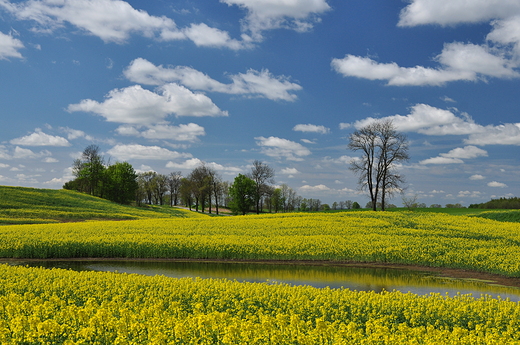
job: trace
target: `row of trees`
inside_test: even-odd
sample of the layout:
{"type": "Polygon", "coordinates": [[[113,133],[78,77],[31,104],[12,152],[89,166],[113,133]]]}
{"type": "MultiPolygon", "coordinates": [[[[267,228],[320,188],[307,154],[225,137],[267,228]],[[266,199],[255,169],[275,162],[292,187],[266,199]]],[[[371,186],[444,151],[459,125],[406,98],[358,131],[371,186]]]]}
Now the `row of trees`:
{"type": "Polygon", "coordinates": [[[73,172],[75,179],[66,183],[62,188],[75,190],[106,199],[122,204],[128,204],[135,200],[136,192],[138,188],[136,172],[130,164],[126,162],[117,162],[113,164],[106,163],[100,153],[100,149],[95,145],[89,145],[83,152],[81,157],[73,162],[73,172]]]}
{"type": "MultiPolygon", "coordinates": [[[[65,184],[64,188],[77,190],[124,204],[134,201],[138,204],[146,203],[164,205],[167,195],[171,206],[177,205],[181,201],[191,208],[193,204],[195,209],[204,212],[207,208],[211,213],[214,208],[217,214],[221,205],[229,206],[234,212],[244,214],[253,209],[258,214],[266,207],[269,211],[318,210],[324,207],[318,199],[304,199],[298,196],[295,191],[286,185],[274,188],[274,169],[258,160],[254,161],[250,172],[244,175],[239,174],[231,184],[222,180],[221,176],[212,168],[203,164],[196,168],[184,178],[179,171],[165,175],[149,172],[137,174],[131,165],[126,162],[111,165],[106,163],[100,154],[99,147],[90,144],[83,152],[81,158],[74,161],[73,168],[75,179],[65,184]]],[[[358,182],[360,189],[367,191],[370,198],[368,205],[374,210],[383,209],[391,205],[386,201],[397,192],[402,192],[404,179],[396,170],[400,162],[408,160],[408,144],[405,136],[397,131],[391,120],[377,120],[366,126],[357,130],[349,136],[348,148],[363,153],[359,159],[352,160],[350,169],[360,176],[358,182]]],[[[352,208],[360,206],[349,201],[333,204],[333,209],[352,208]]]]}

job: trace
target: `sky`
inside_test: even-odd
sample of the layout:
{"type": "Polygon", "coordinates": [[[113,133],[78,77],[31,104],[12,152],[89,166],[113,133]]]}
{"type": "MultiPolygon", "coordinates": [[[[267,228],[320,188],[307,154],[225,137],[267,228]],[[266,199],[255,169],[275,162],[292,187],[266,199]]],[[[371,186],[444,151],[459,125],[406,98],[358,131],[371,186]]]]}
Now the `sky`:
{"type": "MultiPolygon", "coordinates": [[[[427,205],[460,203],[465,206],[501,197],[520,196],[520,2],[516,0],[183,0],[124,1],[114,0],[0,0],[0,185],[58,189],[74,177],[70,166],[88,145],[99,145],[106,162],[129,161],[138,172],[153,171],[164,174],[180,170],[184,176],[203,162],[229,181],[251,170],[254,159],[273,167],[277,186],[285,182],[304,198],[318,198],[325,203],[352,200],[364,205],[369,199],[358,187],[358,178],[349,168],[351,160],[360,155],[347,149],[349,134],[377,119],[392,119],[397,129],[408,137],[410,160],[398,166],[406,181],[404,195],[427,205]]],[[[397,194],[390,202],[401,206],[403,196],[397,194]]]]}

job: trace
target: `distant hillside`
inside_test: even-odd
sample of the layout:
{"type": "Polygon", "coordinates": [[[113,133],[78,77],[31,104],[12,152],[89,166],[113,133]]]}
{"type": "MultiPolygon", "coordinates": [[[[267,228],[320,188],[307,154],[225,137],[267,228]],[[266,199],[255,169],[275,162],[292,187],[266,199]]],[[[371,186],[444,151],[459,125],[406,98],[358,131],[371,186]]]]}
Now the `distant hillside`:
{"type": "Polygon", "coordinates": [[[120,205],[106,200],[78,192],[66,190],[38,189],[32,188],[0,186],[0,224],[25,224],[48,223],[93,220],[113,220],[171,217],[207,217],[201,214],[180,209],[165,207],[136,207],[120,205]]]}

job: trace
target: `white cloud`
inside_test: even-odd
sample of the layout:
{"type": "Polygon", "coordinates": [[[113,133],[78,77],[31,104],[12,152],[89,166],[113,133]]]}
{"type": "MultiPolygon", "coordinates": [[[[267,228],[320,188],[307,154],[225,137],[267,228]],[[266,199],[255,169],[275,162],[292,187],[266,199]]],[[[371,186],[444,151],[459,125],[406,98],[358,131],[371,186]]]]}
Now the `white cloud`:
{"type": "Polygon", "coordinates": [[[275,100],[295,101],[298,97],[291,92],[303,89],[300,85],[290,82],[290,78],[283,76],[274,76],[267,70],[257,71],[250,68],[245,74],[241,73],[229,76],[233,83],[227,84],[222,83],[195,69],[185,66],[179,66],[163,67],[162,65],[156,66],[145,59],[141,58],[137,58],[131,62],[124,72],[125,77],[131,81],[142,84],[151,85],[161,85],[171,82],[177,82],[191,89],[196,90],[242,95],[248,95],[254,97],[260,97],[275,100]]]}
{"type": "Polygon", "coordinates": [[[299,124],[293,127],[293,131],[309,132],[314,133],[326,134],[330,132],[330,129],[326,127],[321,125],[303,124],[299,124]]]}
{"type": "Polygon", "coordinates": [[[341,130],[350,128],[351,126],[351,124],[349,123],[341,123],[340,122],[339,127],[341,130]]]}
{"type": "Polygon", "coordinates": [[[216,171],[221,172],[225,174],[235,175],[239,173],[243,173],[243,169],[236,167],[223,166],[223,165],[213,162],[207,163],[197,158],[192,158],[182,162],[178,163],[171,161],[166,164],[166,167],[171,169],[188,170],[192,170],[195,168],[204,164],[204,165],[213,169],[216,171]]]}
{"type": "Polygon", "coordinates": [[[301,192],[317,192],[330,191],[331,189],[325,185],[324,184],[320,184],[315,186],[305,185],[298,188],[301,192]]]}
{"type": "Polygon", "coordinates": [[[40,151],[40,153],[36,153],[29,149],[20,148],[19,146],[16,146],[14,151],[13,158],[16,159],[36,159],[48,156],[49,156],[53,155],[47,150],[40,151]]]}
{"type": "Polygon", "coordinates": [[[178,30],[174,21],[164,16],[160,17],[150,15],[145,11],[135,9],[125,1],[115,0],[86,0],[64,1],[44,0],[42,1],[27,1],[14,4],[6,1],[0,2],[0,6],[12,13],[20,20],[28,20],[36,22],[38,27],[33,30],[49,33],[64,27],[66,22],[91,35],[96,36],[106,42],[124,43],[133,32],[149,38],[166,39],[170,40],[177,39],[184,39],[185,35],[178,30]]]}
{"type": "Polygon", "coordinates": [[[300,173],[296,168],[284,168],[281,170],[281,174],[288,175],[292,175],[300,173]]]}
{"type": "Polygon", "coordinates": [[[88,135],[83,131],[74,129],[67,127],[60,127],[60,130],[66,133],[67,134],[67,138],[68,140],[72,140],[80,138],[84,138],[88,140],[94,140],[93,137],[92,137],[88,135]]]}
{"type": "Polygon", "coordinates": [[[56,163],[60,161],[52,157],[47,157],[42,160],[45,163],[56,163]]]}
{"type": "Polygon", "coordinates": [[[122,135],[128,135],[142,137],[148,139],[161,139],[192,142],[197,141],[199,136],[205,136],[205,132],[204,127],[194,123],[190,123],[186,124],[180,124],[179,126],[175,126],[163,124],[159,125],[151,125],[145,130],[140,131],[137,127],[124,125],[117,128],[116,132],[122,135]]]}
{"type": "Polygon", "coordinates": [[[62,137],[49,135],[45,133],[44,134],[40,128],[36,128],[34,133],[29,135],[11,140],[10,143],[14,145],[31,146],[70,146],[68,140],[62,137]]]}
{"type": "Polygon", "coordinates": [[[189,27],[182,30],[183,33],[198,46],[203,47],[226,47],[235,50],[253,47],[252,46],[249,40],[240,41],[230,38],[229,33],[215,28],[210,27],[203,23],[198,24],[191,24],[189,27]]]}
{"type": "Polygon", "coordinates": [[[351,164],[352,161],[355,161],[360,160],[360,157],[350,157],[352,156],[343,155],[338,158],[334,159],[328,156],[324,158],[323,157],[323,162],[328,163],[340,164],[341,165],[347,164],[347,165],[351,164]]]}
{"type": "Polygon", "coordinates": [[[161,86],[158,90],[158,93],[143,89],[141,86],[137,85],[121,89],[115,89],[109,92],[104,102],[100,103],[96,101],[88,99],[84,100],[77,104],[72,104],[68,106],[67,111],[72,112],[79,111],[95,113],[104,117],[110,122],[145,125],[152,125],[163,122],[167,116],[173,114],[177,116],[227,116],[228,113],[219,109],[207,96],[199,93],[194,93],[182,86],[172,83],[161,86]]]}
{"type": "MultiPolygon", "coordinates": [[[[416,132],[429,135],[464,135],[476,133],[481,133],[485,131],[485,127],[475,124],[469,115],[463,113],[463,117],[456,116],[452,111],[441,109],[425,104],[417,104],[411,107],[411,111],[409,115],[394,115],[383,118],[392,120],[397,129],[404,132],[416,132]]],[[[354,126],[359,129],[377,120],[370,117],[355,122],[354,126]]]]}
{"type": "Polygon", "coordinates": [[[485,177],[479,174],[475,174],[471,176],[468,178],[471,180],[481,180],[485,179],[485,177]]]}
{"type": "Polygon", "coordinates": [[[301,32],[310,30],[315,22],[319,21],[317,15],[321,14],[329,10],[330,7],[325,0],[298,0],[284,1],[262,0],[219,0],[229,5],[236,5],[247,10],[247,16],[243,22],[244,30],[249,31],[254,39],[258,40],[262,40],[262,31],[267,30],[281,28],[292,29],[301,32]]]}
{"type": "Polygon", "coordinates": [[[462,159],[446,157],[433,157],[435,158],[431,158],[424,160],[420,161],[420,164],[424,164],[422,165],[429,164],[461,164],[465,162],[462,159]]]}
{"type": "Polygon", "coordinates": [[[4,60],[10,58],[24,58],[19,51],[20,49],[24,48],[23,43],[19,40],[9,35],[3,34],[5,33],[0,32],[0,60],[4,60]]]}
{"type": "Polygon", "coordinates": [[[482,192],[478,191],[459,191],[458,195],[456,196],[459,198],[478,198],[482,197],[482,192]]]}
{"type": "Polygon", "coordinates": [[[515,124],[507,124],[496,126],[489,126],[483,127],[484,130],[470,135],[469,138],[464,140],[465,144],[484,145],[520,145],[520,122],[515,124]]]}
{"type": "Polygon", "coordinates": [[[368,57],[361,57],[348,54],[342,59],[333,59],[331,65],[335,71],[346,77],[354,77],[372,80],[385,80],[388,85],[399,86],[440,86],[453,81],[476,81],[480,78],[490,77],[503,78],[518,78],[520,74],[512,68],[517,66],[510,60],[503,57],[501,52],[495,53],[488,47],[479,45],[454,42],[445,45],[443,51],[434,59],[440,63],[439,68],[430,68],[421,66],[409,67],[401,67],[396,63],[380,63],[368,57]]]}
{"type": "Polygon", "coordinates": [[[520,13],[520,3],[516,0],[474,0],[470,1],[464,0],[412,0],[410,4],[401,11],[400,17],[399,26],[412,26],[428,24],[450,25],[462,23],[472,23],[489,21],[493,19],[506,18],[512,15],[520,13]]]}
{"type": "Polygon", "coordinates": [[[463,159],[470,159],[480,157],[484,157],[488,156],[487,151],[481,149],[474,146],[467,146],[463,148],[456,148],[451,150],[447,153],[441,153],[439,157],[432,158],[421,161],[420,164],[459,164],[464,163],[463,159]]]}
{"type": "Polygon", "coordinates": [[[262,147],[262,153],[272,157],[280,158],[284,157],[288,160],[297,161],[302,161],[304,157],[310,155],[312,152],[302,145],[298,143],[285,139],[272,136],[268,138],[262,137],[255,137],[255,140],[257,140],[257,145],[262,147]]]}
{"type": "Polygon", "coordinates": [[[186,158],[191,157],[191,154],[185,153],[180,153],[175,151],[171,151],[157,146],[146,146],[133,144],[131,145],[117,145],[107,151],[108,154],[115,157],[117,159],[122,161],[126,161],[132,159],[160,160],[167,160],[181,158],[186,158]]]}
{"type": "Polygon", "coordinates": [[[487,184],[490,188],[491,187],[506,188],[508,186],[505,184],[500,182],[494,181],[490,182],[487,184]]]}

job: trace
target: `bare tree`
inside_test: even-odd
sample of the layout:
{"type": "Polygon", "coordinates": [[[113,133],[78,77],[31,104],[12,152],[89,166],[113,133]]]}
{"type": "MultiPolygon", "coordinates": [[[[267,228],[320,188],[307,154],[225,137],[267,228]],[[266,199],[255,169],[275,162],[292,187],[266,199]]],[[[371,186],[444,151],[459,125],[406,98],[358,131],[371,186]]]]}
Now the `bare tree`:
{"type": "Polygon", "coordinates": [[[398,132],[391,120],[377,120],[357,130],[349,136],[349,141],[348,148],[354,151],[361,151],[362,155],[359,159],[355,159],[351,161],[350,169],[359,175],[359,185],[362,190],[368,190],[374,212],[380,199],[381,207],[384,211],[387,197],[391,197],[396,192],[402,190],[402,186],[404,179],[397,171],[397,167],[398,163],[409,159],[408,152],[408,145],[406,136],[398,132]]]}
{"type": "Polygon", "coordinates": [[[269,166],[261,161],[255,160],[251,169],[251,173],[246,176],[251,179],[256,183],[255,200],[256,209],[256,213],[259,214],[260,212],[260,204],[262,197],[266,194],[268,190],[267,188],[270,184],[274,184],[274,176],[275,174],[274,169],[269,166]]]}

